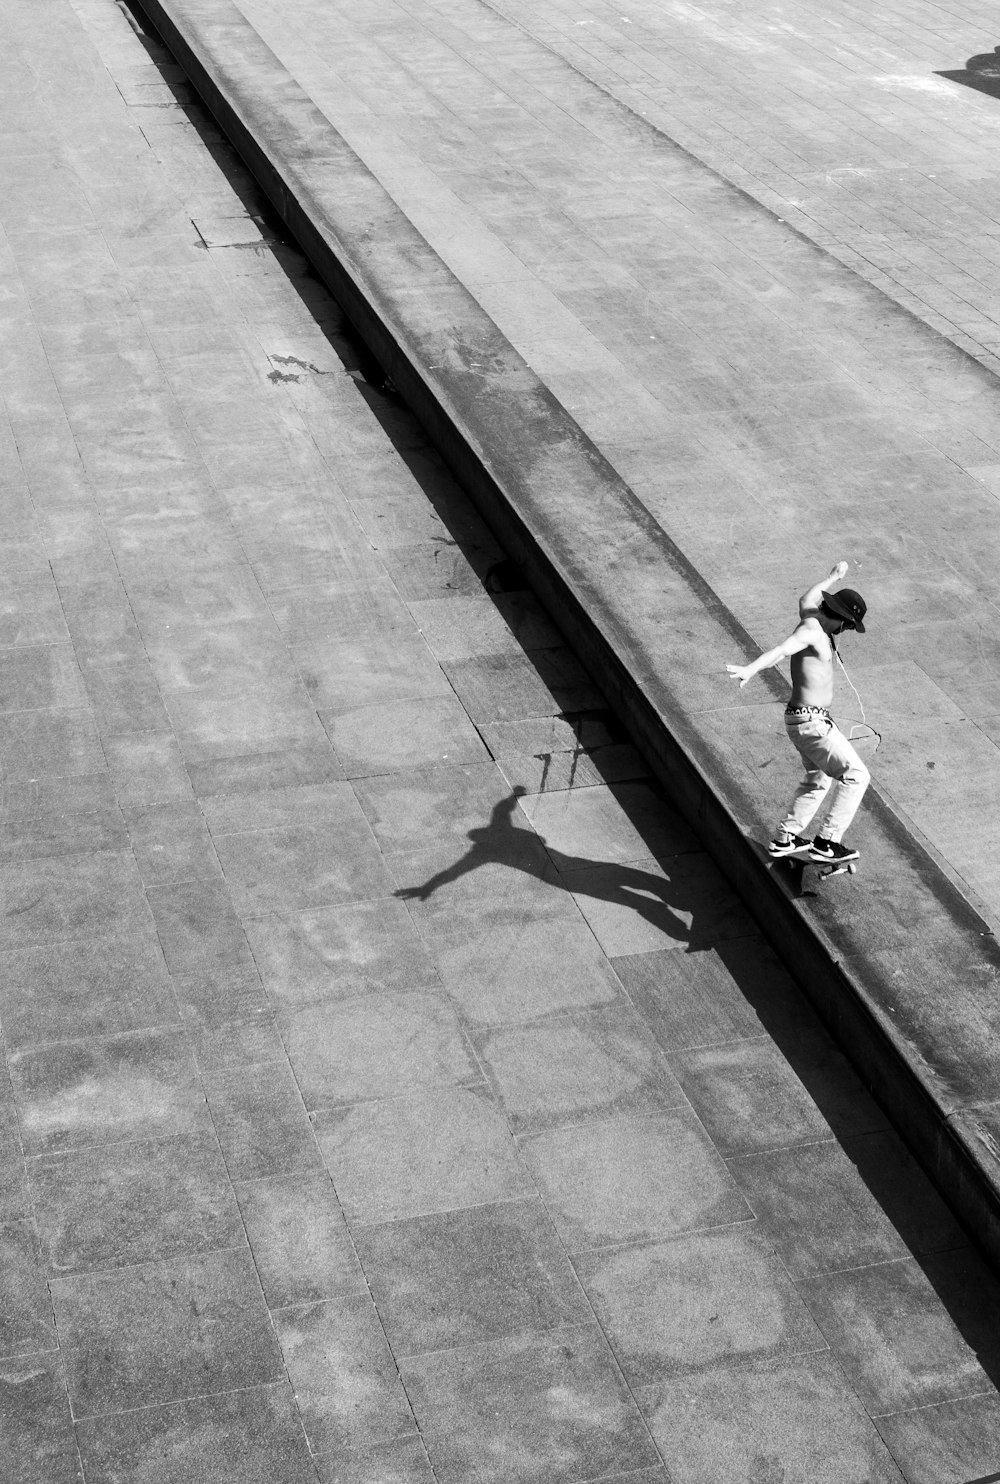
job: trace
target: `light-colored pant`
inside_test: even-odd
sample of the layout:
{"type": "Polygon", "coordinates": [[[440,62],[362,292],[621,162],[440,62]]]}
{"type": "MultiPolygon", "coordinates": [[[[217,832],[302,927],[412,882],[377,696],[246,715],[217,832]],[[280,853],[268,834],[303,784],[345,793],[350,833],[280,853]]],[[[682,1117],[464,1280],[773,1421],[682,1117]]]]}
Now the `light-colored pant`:
{"type": "Polygon", "coordinates": [[[852,821],[870,781],[870,772],[848,740],[830,718],[822,715],[785,716],[788,737],[802,757],[806,770],[805,778],[796,791],[793,802],[781,828],[794,835],[804,834],[830,795],[830,802],[822,832],[824,838],[839,842],[852,821]]]}

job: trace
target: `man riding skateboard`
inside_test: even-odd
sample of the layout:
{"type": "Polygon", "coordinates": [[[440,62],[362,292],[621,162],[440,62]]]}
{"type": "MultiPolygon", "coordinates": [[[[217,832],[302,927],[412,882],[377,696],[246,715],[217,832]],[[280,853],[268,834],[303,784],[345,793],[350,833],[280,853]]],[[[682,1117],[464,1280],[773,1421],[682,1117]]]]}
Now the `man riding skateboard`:
{"type": "Polygon", "coordinates": [[[858,851],[843,843],[843,837],[855,815],[870,780],[869,771],[849,741],[833,722],[829,709],[833,699],[833,660],[837,653],[835,639],[846,627],[864,633],[865,602],[854,589],[830,590],[846,576],[849,564],[842,560],[824,580],[810,588],[799,600],[800,622],[787,640],[746,666],[726,665],[727,671],[738,679],[741,690],[754,675],[787,659],[791,660],[792,694],[784,714],[787,735],[803,759],[806,771],[788,812],[767,848],[773,857],[807,853],[810,859],[840,866],[858,858],[858,851]],[[828,806],[821,830],[811,842],[803,835],[826,802],[828,806]]]}

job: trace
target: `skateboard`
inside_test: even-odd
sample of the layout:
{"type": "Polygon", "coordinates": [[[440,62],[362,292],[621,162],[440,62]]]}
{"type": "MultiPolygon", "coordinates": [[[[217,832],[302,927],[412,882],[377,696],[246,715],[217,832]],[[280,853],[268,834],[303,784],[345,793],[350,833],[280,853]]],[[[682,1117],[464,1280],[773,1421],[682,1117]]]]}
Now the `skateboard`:
{"type": "Polygon", "coordinates": [[[817,865],[817,880],[823,881],[841,874],[856,875],[858,860],[825,864],[812,860],[809,854],[809,847],[806,846],[785,855],[769,858],[777,864],[786,863],[794,870],[800,883],[807,865],[817,865]]]}

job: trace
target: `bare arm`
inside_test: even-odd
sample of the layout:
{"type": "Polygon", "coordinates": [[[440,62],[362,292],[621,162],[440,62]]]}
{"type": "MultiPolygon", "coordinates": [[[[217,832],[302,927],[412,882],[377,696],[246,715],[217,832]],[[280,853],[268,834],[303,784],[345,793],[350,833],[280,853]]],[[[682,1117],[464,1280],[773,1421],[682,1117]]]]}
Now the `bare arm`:
{"type": "Polygon", "coordinates": [[[841,561],[833,568],[828,576],[803,593],[799,600],[799,612],[801,620],[818,611],[825,592],[830,591],[835,584],[843,580],[849,570],[847,561],[841,561]]]}
{"type": "Polygon", "coordinates": [[[739,689],[743,688],[753,676],[812,646],[815,626],[811,628],[809,622],[805,620],[799,624],[790,636],[781,644],[763,654],[747,666],[726,665],[727,671],[735,678],[739,678],[739,689]]]}

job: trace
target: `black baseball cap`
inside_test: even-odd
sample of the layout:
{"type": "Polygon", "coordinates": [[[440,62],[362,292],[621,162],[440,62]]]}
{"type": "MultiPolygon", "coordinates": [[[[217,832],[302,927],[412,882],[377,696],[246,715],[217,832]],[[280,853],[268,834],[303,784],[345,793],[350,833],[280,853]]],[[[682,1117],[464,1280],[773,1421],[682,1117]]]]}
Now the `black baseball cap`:
{"type": "Polygon", "coordinates": [[[866,603],[859,593],[849,588],[844,588],[835,593],[824,593],[823,605],[859,632],[864,633],[865,627],[863,622],[867,609],[866,603]]]}

